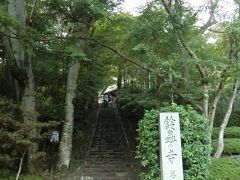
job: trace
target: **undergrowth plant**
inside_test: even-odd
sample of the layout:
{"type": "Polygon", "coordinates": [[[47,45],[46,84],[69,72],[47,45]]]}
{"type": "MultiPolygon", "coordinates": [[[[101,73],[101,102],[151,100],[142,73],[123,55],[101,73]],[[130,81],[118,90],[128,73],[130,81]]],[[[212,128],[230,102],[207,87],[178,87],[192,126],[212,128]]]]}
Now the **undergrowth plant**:
{"type": "Polygon", "coordinates": [[[211,161],[210,156],[211,149],[210,145],[210,141],[208,135],[209,130],[208,125],[208,121],[189,106],[181,106],[174,104],[172,105],[155,110],[146,111],[143,119],[139,123],[138,135],[137,158],[140,160],[143,167],[141,174],[141,179],[148,180],[155,180],[160,179],[160,174],[159,145],[159,131],[158,127],[159,113],[162,112],[179,112],[180,118],[181,133],[182,149],[183,157],[184,179],[188,180],[193,179],[204,180],[208,175],[208,167],[211,161]]]}
{"type": "MultiPolygon", "coordinates": [[[[26,171],[26,164],[29,146],[30,148],[33,143],[45,142],[50,141],[51,131],[56,128],[59,123],[54,121],[51,121],[46,123],[42,122],[38,122],[34,124],[28,124],[23,120],[22,116],[22,112],[18,104],[15,103],[11,100],[4,97],[0,97],[0,171],[10,169],[14,172],[18,172],[18,169],[22,169],[26,171]],[[33,128],[37,128],[39,131],[38,136],[35,140],[29,137],[29,133],[33,128]],[[20,162],[23,161],[23,163],[20,162]]],[[[36,169],[39,170],[40,162],[47,158],[47,151],[43,151],[42,148],[37,152],[32,154],[32,162],[36,169]]]]}

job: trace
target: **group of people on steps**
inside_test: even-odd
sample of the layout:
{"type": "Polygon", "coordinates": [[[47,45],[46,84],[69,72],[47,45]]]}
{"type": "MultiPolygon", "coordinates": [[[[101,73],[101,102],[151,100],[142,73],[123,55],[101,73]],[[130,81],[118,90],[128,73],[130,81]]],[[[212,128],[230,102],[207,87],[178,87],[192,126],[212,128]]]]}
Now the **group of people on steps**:
{"type": "Polygon", "coordinates": [[[112,103],[113,99],[114,98],[110,95],[112,94],[105,93],[103,96],[103,104],[105,108],[106,106],[107,108],[108,104],[112,103]]]}

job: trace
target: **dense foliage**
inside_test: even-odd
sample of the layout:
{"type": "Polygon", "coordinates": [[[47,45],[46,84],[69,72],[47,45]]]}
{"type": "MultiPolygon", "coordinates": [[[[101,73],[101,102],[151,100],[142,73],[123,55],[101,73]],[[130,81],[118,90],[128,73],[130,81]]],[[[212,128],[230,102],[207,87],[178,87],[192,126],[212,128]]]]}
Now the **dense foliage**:
{"type": "MultiPolygon", "coordinates": [[[[234,126],[232,127],[228,127],[225,129],[224,136],[226,138],[240,138],[240,127],[234,126]]],[[[217,138],[219,130],[219,128],[213,128],[212,138],[215,139],[217,138]]]]}
{"type": "MultiPolygon", "coordinates": [[[[240,153],[240,127],[236,127],[237,126],[233,127],[228,127],[225,129],[224,136],[224,146],[223,155],[239,155],[240,153]]],[[[217,140],[219,129],[220,128],[215,128],[213,129],[212,140],[212,149],[213,147],[212,153],[214,153],[217,147],[217,140]]]]}
{"type": "Polygon", "coordinates": [[[0,150],[1,154],[0,159],[0,164],[1,164],[0,168],[13,167],[16,165],[23,154],[29,143],[31,143],[31,140],[27,138],[27,135],[29,131],[29,127],[24,124],[21,119],[16,119],[17,115],[17,113],[21,113],[17,105],[12,103],[12,102],[7,101],[6,98],[0,98],[0,128],[0,144],[1,142],[0,150]]]}
{"type": "MultiPolygon", "coordinates": [[[[239,155],[240,153],[240,138],[225,138],[224,141],[224,147],[223,154],[226,155],[239,155]]],[[[212,143],[213,149],[213,153],[215,149],[216,151],[217,144],[217,140],[213,140],[212,143]]]]}
{"type": "MultiPolygon", "coordinates": [[[[0,179],[3,180],[14,180],[16,179],[15,174],[10,174],[12,173],[0,171],[0,179]]],[[[21,180],[42,180],[44,179],[40,177],[35,175],[22,175],[18,178],[21,180]]]]}
{"type": "Polygon", "coordinates": [[[123,89],[120,91],[119,92],[117,100],[118,105],[122,110],[130,115],[130,114],[134,115],[136,119],[139,119],[143,117],[144,111],[145,110],[155,109],[160,107],[161,104],[158,98],[155,97],[154,94],[146,92],[144,93],[133,93],[129,92],[129,89],[125,88],[127,89],[123,89]]]}
{"type": "Polygon", "coordinates": [[[218,160],[212,160],[212,164],[209,169],[210,173],[209,177],[206,179],[210,180],[214,180],[227,179],[236,180],[240,178],[240,163],[239,161],[228,158],[221,158],[218,160]]]}
{"type": "MultiPolygon", "coordinates": [[[[27,156],[30,145],[35,144],[40,158],[44,165],[37,164],[35,169],[48,171],[52,163],[56,164],[55,160],[49,161],[50,156],[58,151],[58,144],[52,153],[51,134],[53,130],[61,133],[65,117],[65,99],[67,83],[67,75],[69,71],[69,61],[74,60],[81,62],[81,68],[77,84],[76,97],[73,102],[76,106],[74,110],[75,124],[74,130],[76,134],[81,134],[81,139],[89,140],[85,136],[89,136],[89,134],[81,133],[93,125],[91,119],[96,108],[98,91],[103,88],[108,84],[108,68],[97,54],[102,48],[93,43],[85,41],[86,45],[84,49],[81,45],[81,41],[78,36],[82,35],[89,36],[92,34],[96,20],[109,16],[111,11],[121,1],[76,1],[72,1],[22,1],[26,3],[16,5],[16,9],[8,8],[15,3],[15,1],[8,4],[7,1],[0,1],[0,83],[4,85],[0,87],[0,94],[5,96],[4,103],[12,102],[14,107],[4,104],[1,110],[1,125],[4,125],[0,132],[1,142],[1,168],[9,168],[16,173],[20,161],[25,151],[23,169],[26,173],[30,165],[28,159],[32,154],[27,156]],[[20,97],[27,91],[24,90],[33,86],[31,94],[34,104],[27,106],[23,106],[23,98],[20,97]],[[23,119],[23,113],[24,107],[32,107],[35,112],[27,112],[26,115],[34,115],[29,124],[23,119]],[[18,52],[23,48],[24,60],[28,58],[32,60],[24,63],[19,63],[15,51],[18,52]],[[33,84],[27,86],[29,75],[26,66],[30,64],[32,68],[33,84]],[[86,19],[89,26],[86,32],[79,32],[86,19]],[[14,18],[14,10],[19,11],[26,8],[27,11],[14,18]],[[36,130],[38,137],[30,138],[29,135],[32,130],[36,130]],[[13,47],[6,46],[8,41],[14,43],[13,47]],[[26,24],[19,21],[22,18],[26,18],[26,24]],[[12,62],[11,56],[15,57],[16,62],[12,62]],[[18,48],[20,49],[14,51],[10,48],[18,48]],[[38,121],[33,123],[32,119],[38,121]],[[24,13],[27,17],[22,17],[24,13]],[[16,109],[20,112],[15,113],[16,109]],[[12,31],[17,32],[12,34],[12,31]]],[[[27,103],[32,101],[28,99],[27,103]]],[[[33,155],[35,164],[35,156],[33,155]]]]}
{"type": "Polygon", "coordinates": [[[139,144],[137,148],[137,158],[140,160],[143,167],[143,171],[141,174],[141,179],[158,179],[160,176],[159,156],[158,158],[159,150],[159,133],[158,126],[159,112],[180,112],[180,120],[183,154],[184,174],[184,178],[187,179],[197,178],[198,179],[206,179],[208,172],[208,167],[210,163],[210,151],[211,151],[209,138],[208,137],[208,127],[207,120],[200,115],[189,106],[185,107],[174,104],[173,105],[164,107],[159,110],[152,110],[145,112],[144,118],[139,122],[138,137],[139,144]]]}
{"type": "Polygon", "coordinates": [[[49,156],[48,145],[45,143],[48,142],[51,136],[51,131],[55,129],[59,123],[55,121],[39,122],[35,124],[29,125],[26,124],[21,117],[21,110],[18,105],[2,97],[0,100],[0,126],[1,124],[0,133],[0,144],[1,142],[0,150],[1,154],[0,159],[0,169],[7,169],[5,168],[17,169],[19,165],[20,160],[25,158],[27,155],[27,151],[28,145],[34,142],[39,142],[41,149],[39,152],[32,154],[32,158],[34,159],[34,163],[39,162],[39,166],[46,167],[50,164],[46,163],[50,158],[49,156]],[[39,131],[38,135],[35,139],[31,139],[28,135],[32,128],[34,128],[37,127],[39,131]],[[47,164],[41,164],[45,163],[47,164]]]}

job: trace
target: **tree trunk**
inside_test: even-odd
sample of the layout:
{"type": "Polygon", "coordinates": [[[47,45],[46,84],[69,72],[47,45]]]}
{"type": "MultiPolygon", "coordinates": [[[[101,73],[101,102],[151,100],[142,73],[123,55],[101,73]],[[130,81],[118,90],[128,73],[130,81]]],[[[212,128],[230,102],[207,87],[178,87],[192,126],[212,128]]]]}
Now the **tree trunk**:
{"type": "MultiPolygon", "coordinates": [[[[21,100],[21,107],[24,121],[27,125],[32,126],[32,129],[29,134],[29,138],[32,139],[36,138],[37,134],[37,130],[34,127],[37,121],[37,115],[35,109],[35,89],[34,78],[32,70],[32,64],[31,59],[25,52],[18,38],[10,38],[6,44],[8,55],[9,61],[13,67],[13,63],[15,67],[22,72],[26,73],[26,80],[24,81],[25,85],[24,87],[21,87],[18,80],[15,82],[16,86],[16,92],[18,100],[21,100]],[[21,99],[20,98],[21,95],[21,99]]],[[[27,14],[26,7],[24,0],[9,0],[8,9],[9,14],[14,18],[19,21],[22,26],[26,25],[27,14]]],[[[28,148],[28,168],[31,173],[33,172],[34,168],[32,164],[32,154],[36,152],[38,148],[37,143],[33,142],[28,148]]],[[[18,32],[13,28],[11,36],[15,37],[18,32]]]]}
{"type": "Polygon", "coordinates": [[[228,123],[233,107],[234,102],[237,95],[238,87],[238,85],[239,81],[237,80],[236,79],[233,86],[233,90],[232,95],[229,102],[228,107],[223,120],[219,130],[218,140],[218,144],[217,149],[214,155],[214,158],[219,159],[223,151],[224,147],[224,131],[228,123]]]}
{"type": "Polygon", "coordinates": [[[71,156],[72,148],[72,136],[73,132],[74,114],[74,110],[73,99],[74,99],[76,95],[75,93],[77,89],[77,85],[78,75],[80,67],[80,63],[77,61],[71,61],[68,73],[67,82],[66,92],[65,103],[65,112],[66,112],[64,125],[62,133],[61,142],[60,140],[59,155],[58,168],[60,169],[64,169],[69,168],[71,156]]]}
{"type": "Polygon", "coordinates": [[[203,83],[203,114],[208,120],[208,111],[209,97],[209,85],[205,83],[204,85],[203,83]]]}
{"type": "Polygon", "coordinates": [[[213,123],[215,118],[215,115],[218,103],[220,99],[220,98],[225,86],[226,79],[222,80],[221,80],[218,86],[218,88],[214,97],[214,98],[213,102],[209,111],[209,116],[208,114],[209,120],[209,124],[210,130],[209,135],[210,141],[211,139],[212,131],[213,127],[213,123]]]}
{"type": "MultiPolygon", "coordinates": [[[[209,100],[209,84],[207,79],[207,75],[204,66],[201,64],[197,64],[196,66],[201,76],[202,83],[203,89],[203,99],[202,104],[203,114],[208,120],[208,116],[209,100]]],[[[195,54],[185,42],[185,40],[181,33],[176,37],[178,37],[178,41],[182,46],[188,53],[193,59],[198,60],[199,60],[198,56],[195,54]]]]}
{"type": "MultiPolygon", "coordinates": [[[[209,84],[207,80],[207,76],[206,71],[203,65],[201,64],[197,64],[197,66],[196,66],[201,76],[203,89],[203,103],[202,107],[203,111],[203,115],[207,118],[208,118],[209,92],[209,84]]],[[[189,56],[196,60],[199,60],[198,56],[193,52],[191,48],[187,45],[186,40],[184,37],[182,28],[180,28],[177,26],[175,21],[171,21],[172,24],[176,32],[177,40],[181,48],[186,50],[185,51],[189,54],[189,56]]],[[[177,0],[175,3],[167,3],[169,2],[165,0],[161,0],[162,3],[167,13],[168,13],[170,17],[174,11],[174,10],[179,13],[179,14],[183,14],[183,9],[177,0]],[[173,4],[178,5],[173,7],[173,5],[173,4]],[[174,8],[176,9],[173,10],[173,8],[174,8]]],[[[214,4],[211,0],[211,7],[210,16],[207,22],[202,28],[200,32],[200,34],[204,34],[204,33],[207,29],[209,27],[213,24],[214,20],[213,16],[215,12],[216,8],[218,4],[218,1],[215,1],[214,4]]],[[[180,20],[181,22],[180,18],[177,23],[181,23],[180,20]]]]}
{"type": "MultiPolygon", "coordinates": [[[[9,38],[7,41],[6,45],[8,49],[8,56],[11,60],[10,59],[11,63],[12,66],[14,62],[18,63],[16,64],[19,68],[23,65],[24,57],[25,53],[21,46],[20,41],[19,39],[15,38],[9,38]]],[[[26,8],[24,0],[9,0],[8,3],[8,11],[9,15],[16,19],[21,25],[25,26],[25,24],[27,16],[26,8]]],[[[17,81],[15,79],[15,84],[16,94],[17,100],[20,101],[21,96],[21,92],[20,87],[17,81]]],[[[15,29],[11,29],[12,33],[11,31],[9,35],[12,37],[15,37],[18,33],[15,29]]]]}
{"type": "MultiPolygon", "coordinates": [[[[35,88],[33,72],[32,73],[31,59],[29,58],[27,58],[28,60],[24,62],[26,71],[28,76],[28,82],[26,87],[22,95],[22,107],[23,117],[24,121],[27,125],[32,126],[32,130],[29,133],[29,138],[32,139],[36,138],[37,136],[37,130],[34,126],[36,125],[37,121],[37,114],[35,110],[35,88]]],[[[29,172],[33,173],[35,169],[34,165],[32,163],[32,155],[38,151],[38,144],[35,142],[33,142],[28,148],[28,168],[29,172]]]]}

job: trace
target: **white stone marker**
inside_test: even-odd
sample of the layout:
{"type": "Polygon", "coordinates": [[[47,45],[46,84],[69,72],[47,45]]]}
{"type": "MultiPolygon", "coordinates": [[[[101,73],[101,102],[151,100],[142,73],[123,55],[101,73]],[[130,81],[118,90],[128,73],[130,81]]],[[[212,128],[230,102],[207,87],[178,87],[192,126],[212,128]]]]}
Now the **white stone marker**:
{"type": "Polygon", "coordinates": [[[161,164],[161,172],[162,180],[183,180],[183,171],[182,158],[181,143],[180,130],[179,117],[179,113],[175,112],[168,112],[166,113],[160,113],[160,119],[159,123],[160,133],[160,148],[161,154],[160,158],[161,164]]]}

